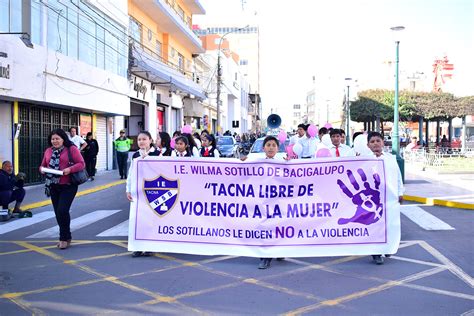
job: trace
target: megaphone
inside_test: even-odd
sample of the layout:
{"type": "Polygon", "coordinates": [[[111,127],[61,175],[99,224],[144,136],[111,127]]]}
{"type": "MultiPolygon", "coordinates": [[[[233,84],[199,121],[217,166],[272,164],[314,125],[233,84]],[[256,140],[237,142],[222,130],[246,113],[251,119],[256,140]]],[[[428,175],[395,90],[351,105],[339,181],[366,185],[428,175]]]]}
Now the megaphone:
{"type": "Polygon", "coordinates": [[[271,114],[267,119],[267,126],[272,129],[280,128],[278,127],[280,126],[282,121],[280,116],[276,114],[271,114]]]}

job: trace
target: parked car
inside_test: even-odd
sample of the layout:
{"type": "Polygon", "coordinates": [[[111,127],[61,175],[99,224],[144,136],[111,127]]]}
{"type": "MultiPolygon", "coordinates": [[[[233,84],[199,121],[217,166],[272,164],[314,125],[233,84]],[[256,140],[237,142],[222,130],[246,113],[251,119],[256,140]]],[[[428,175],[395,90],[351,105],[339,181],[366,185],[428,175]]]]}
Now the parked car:
{"type": "MultiPolygon", "coordinates": [[[[258,159],[263,159],[266,157],[265,154],[263,150],[263,142],[265,138],[266,137],[261,137],[256,140],[253,144],[248,155],[247,154],[247,158],[258,159]]],[[[286,143],[281,143],[279,147],[279,150],[275,157],[277,159],[284,159],[286,156],[286,148],[289,144],[289,139],[288,139],[284,142],[286,143]]]]}
{"type": "Polygon", "coordinates": [[[235,154],[237,150],[237,144],[233,136],[221,136],[217,138],[217,149],[219,150],[221,157],[229,157],[227,158],[235,157],[235,154]]]}

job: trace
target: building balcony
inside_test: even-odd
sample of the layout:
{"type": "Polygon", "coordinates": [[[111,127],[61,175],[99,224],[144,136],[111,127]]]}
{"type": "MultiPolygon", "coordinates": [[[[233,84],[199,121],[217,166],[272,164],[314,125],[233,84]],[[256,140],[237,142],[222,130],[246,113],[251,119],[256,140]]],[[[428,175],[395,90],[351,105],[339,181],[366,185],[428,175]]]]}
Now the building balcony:
{"type": "Polygon", "coordinates": [[[178,90],[187,94],[192,95],[202,100],[207,98],[203,89],[199,84],[195,82],[196,78],[195,74],[165,60],[154,52],[143,46],[139,43],[135,42],[130,37],[130,69],[131,73],[148,80],[154,85],[166,86],[169,85],[171,91],[176,91],[178,90]]]}
{"type": "MultiPolygon", "coordinates": [[[[192,29],[191,18],[186,16],[183,12],[179,13],[177,9],[173,7],[165,0],[154,0],[148,1],[136,0],[132,0],[135,5],[144,12],[146,12],[157,24],[163,33],[168,33],[188,50],[194,54],[204,53],[205,51],[199,38],[192,29]]],[[[188,0],[184,3],[191,9],[193,14],[204,14],[205,12],[198,0],[188,0]]]]}

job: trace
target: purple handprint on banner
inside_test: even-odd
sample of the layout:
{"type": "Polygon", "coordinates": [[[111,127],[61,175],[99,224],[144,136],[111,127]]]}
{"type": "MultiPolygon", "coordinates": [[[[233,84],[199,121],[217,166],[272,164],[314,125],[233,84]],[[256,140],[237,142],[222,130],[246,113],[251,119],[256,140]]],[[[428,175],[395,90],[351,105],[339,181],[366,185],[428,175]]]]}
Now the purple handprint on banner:
{"type": "Polygon", "coordinates": [[[375,189],[371,188],[366,175],[362,169],[358,169],[357,172],[363,182],[362,186],[359,184],[351,170],[347,170],[347,175],[352,186],[356,192],[354,193],[348,188],[342,180],[338,179],[337,183],[341,189],[352,201],[352,202],[356,207],[355,214],[350,218],[341,218],[338,220],[338,224],[343,225],[352,222],[360,223],[365,225],[369,225],[378,222],[383,213],[383,205],[380,199],[380,193],[379,188],[381,183],[379,174],[375,173],[373,175],[375,189]]]}

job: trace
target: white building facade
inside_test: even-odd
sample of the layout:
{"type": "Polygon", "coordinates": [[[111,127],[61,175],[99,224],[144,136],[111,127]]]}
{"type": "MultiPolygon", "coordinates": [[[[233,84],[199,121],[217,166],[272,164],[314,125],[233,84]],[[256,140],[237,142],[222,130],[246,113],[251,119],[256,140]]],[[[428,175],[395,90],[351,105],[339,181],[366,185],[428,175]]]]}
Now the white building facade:
{"type": "Polygon", "coordinates": [[[50,131],[56,128],[68,129],[74,126],[81,136],[91,131],[99,143],[97,170],[111,169],[113,165],[113,153],[112,142],[123,125],[123,117],[130,114],[128,69],[127,12],[127,0],[114,1],[113,7],[106,2],[58,1],[42,2],[38,0],[32,0],[31,5],[25,8],[17,7],[21,1],[7,0],[8,7],[0,8],[0,32],[27,32],[31,34],[32,47],[27,47],[17,35],[0,35],[0,65],[8,70],[8,75],[0,81],[0,116],[2,143],[0,150],[0,160],[13,160],[15,172],[22,171],[26,173],[28,183],[40,182],[41,178],[37,171],[44,151],[48,147],[47,140],[50,131]],[[31,21],[31,30],[28,30],[28,24],[21,26],[21,21],[31,21]]]}

